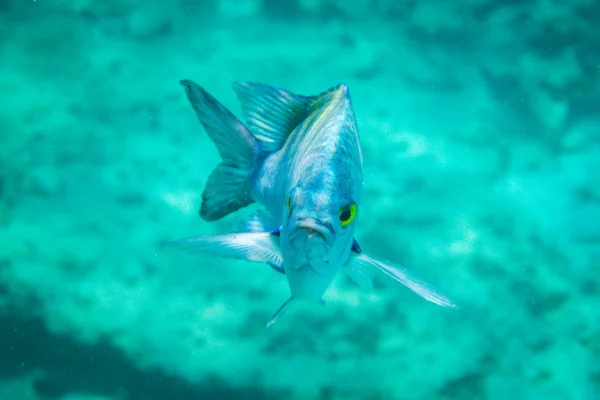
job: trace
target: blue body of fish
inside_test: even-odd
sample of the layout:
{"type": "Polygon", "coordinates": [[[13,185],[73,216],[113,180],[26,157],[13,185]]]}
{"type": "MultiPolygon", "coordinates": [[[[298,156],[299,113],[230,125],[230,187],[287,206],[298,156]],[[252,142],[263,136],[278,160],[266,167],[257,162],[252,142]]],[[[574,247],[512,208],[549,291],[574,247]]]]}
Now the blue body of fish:
{"type": "Polygon", "coordinates": [[[233,84],[246,120],[245,125],[199,85],[187,80],[181,82],[199,120],[217,147],[223,161],[210,175],[204,192],[200,214],[207,221],[217,220],[256,201],[265,207],[241,223],[241,232],[179,240],[170,243],[191,252],[198,252],[268,264],[285,275],[292,295],[269,320],[269,326],[296,300],[323,302],[322,297],[340,269],[344,269],[357,283],[367,286],[371,284],[373,267],[405,285],[426,299],[442,306],[455,306],[450,300],[396,266],[373,259],[364,254],[353,236],[359,215],[363,180],[363,164],[358,130],[348,88],[341,84],[315,96],[303,96],[278,88],[251,82],[237,82],[233,84]]]}

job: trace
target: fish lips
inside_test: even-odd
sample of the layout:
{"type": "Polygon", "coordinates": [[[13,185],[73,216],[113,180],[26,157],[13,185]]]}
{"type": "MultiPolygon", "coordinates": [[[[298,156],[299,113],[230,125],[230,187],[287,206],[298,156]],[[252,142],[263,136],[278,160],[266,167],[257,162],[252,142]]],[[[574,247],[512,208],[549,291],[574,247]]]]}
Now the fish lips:
{"type": "Polygon", "coordinates": [[[302,234],[306,235],[307,239],[320,238],[328,246],[332,245],[335,237],[335,231],[332,225],[313,218],[307,218],[297,220],[291,236],[297,236],[302,234]]]}

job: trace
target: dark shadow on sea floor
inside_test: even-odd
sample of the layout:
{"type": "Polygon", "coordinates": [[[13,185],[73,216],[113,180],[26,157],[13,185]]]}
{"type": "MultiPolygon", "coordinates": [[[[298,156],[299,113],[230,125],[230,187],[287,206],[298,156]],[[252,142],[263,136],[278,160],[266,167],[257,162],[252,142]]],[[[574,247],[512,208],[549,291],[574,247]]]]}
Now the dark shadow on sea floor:
{"type": "Polygon", "coordinates": [[[35,381],[35,388],[40,397],[47,399],[57,399],[66,394],[75,392],[93,395],[116,396],[120,393],[126,400],[162,400],[166,399],[181,400],[222,399],[272,399],[286,397],[286,393],[267,393],[256,387],[230,387],[218,378],[208,379],[202,385],[192,385],[177,377],[167,375],[159,370],[149,370],[138,368],[123,352],[107,343],[84,345],[65,335],[56,335],[49,332],[41,320],[27,317],[15,312],[3,310],[0,313],[0,379],[24,377],[35,371],[43,370],[44,374],[35,381]]]}

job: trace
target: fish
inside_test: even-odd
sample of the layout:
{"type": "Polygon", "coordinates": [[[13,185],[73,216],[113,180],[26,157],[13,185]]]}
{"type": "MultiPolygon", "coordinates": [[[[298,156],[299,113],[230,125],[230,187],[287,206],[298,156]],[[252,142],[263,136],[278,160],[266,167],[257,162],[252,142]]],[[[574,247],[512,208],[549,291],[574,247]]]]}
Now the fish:
{"type": "Polygon", "coordinates": [[[181,80],[181,84],[198,120],[219,152],[222,161],[210,174],[203,192],[199,215],[206,222],[216,221],[253,203],[258,203],[259,209],[240,222],[236,231],[222,234],[199,236],[170,241],[168,245],[177,247],[191,254],[203,254],[264,264],[285,276],[291,295],[267,321],[268,328],[298,300],[324,304],[323,296],[341,269],[361,287],[371,288],[375,269],[402,284],[426,300],[443,307],[456,307],[454,303],[431,285],[416,278],[406,270],[388,261],[380,261],[367,255],[354,237],[360,212],[363,182],[363,158],[356,119],[348,87],[344,84],[338,84],[316,95],[306,96],[266,84],[247,81],[233,81],[232,87],[241,106],[245,124],[202,87],[191,80],[181,80]]]}

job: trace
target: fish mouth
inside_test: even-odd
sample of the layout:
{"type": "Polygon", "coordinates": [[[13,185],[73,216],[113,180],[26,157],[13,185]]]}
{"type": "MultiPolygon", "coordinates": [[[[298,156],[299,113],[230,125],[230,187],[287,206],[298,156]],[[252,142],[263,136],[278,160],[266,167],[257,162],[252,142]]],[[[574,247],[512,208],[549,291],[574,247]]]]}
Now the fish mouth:
{"type": "Polygon", "coordinates": [[[309,238],[315,236],[320,238],[329,245],[332,243],[335,232],[330,224],[326,224],[318,220],[314,219],[304,219],[297,221],[296,229],[305,232],[309,238]]]}

